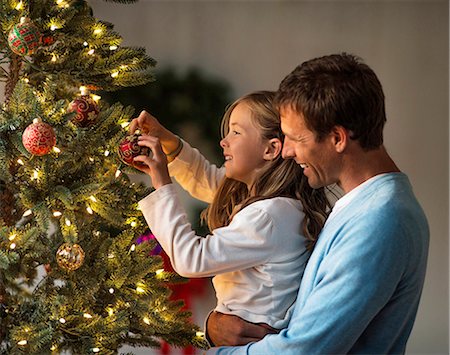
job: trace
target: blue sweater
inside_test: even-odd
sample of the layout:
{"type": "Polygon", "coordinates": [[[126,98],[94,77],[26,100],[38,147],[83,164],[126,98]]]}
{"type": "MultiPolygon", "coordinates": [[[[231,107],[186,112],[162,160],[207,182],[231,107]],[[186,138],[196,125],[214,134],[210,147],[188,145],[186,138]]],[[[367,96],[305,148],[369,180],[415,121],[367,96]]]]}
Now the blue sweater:
{"type": "Polygon", "coordinates": [[[276,335],[269,335],[260,341],[240,347],[213,348],[207,353],[234,354],[347,354],[396,354],[405,352],[406,343],[413,326],[425,277],[429,238],[429,231],[426,218],[414,195],[407,176],[401,173],[381,174],[365,182],[347,194],[337,202],[321,233],[313,253],[307,265],[298,295],[294,312],[288,327],[276,335]]]}

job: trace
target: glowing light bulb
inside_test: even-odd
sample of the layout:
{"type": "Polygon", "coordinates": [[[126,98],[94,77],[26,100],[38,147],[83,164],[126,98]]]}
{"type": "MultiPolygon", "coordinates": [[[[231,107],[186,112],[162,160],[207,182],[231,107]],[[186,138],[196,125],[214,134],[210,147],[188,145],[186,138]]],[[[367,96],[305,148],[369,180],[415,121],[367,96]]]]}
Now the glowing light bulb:
{"type": "Polygon", "coordinates": [[[89,197],[91,201],[96,202],[97,202],[97,198],[96,200],[95,196],[92,195],[89,197]]]}
{"type": "Polygon", "coordinates": [[[107,149],[104,153],[104,154],[106,157],[109,156],[110,153],[107,149]]]}
{"type": "Polygon", "coordinates": [[[145,289],[139,286],[137,287],[136,288],[136,292],[139,293],[144,293],[145,291],[145,289]]]}
{"type": "Polygon", "coordinates": [[[133,243],[130,248],[130,251],[135,251],[136,247],[135,243],[134,245],[133,243]]]}
{"type": "Polygon", "coordinates": [[[93,33],[96,35],[97,35],[101,34],[103,30],[101,28],[98,28],[94,29],[93,33]]]}
{"type": "Polygon", "coordinates": [[[205,335],[205,333],[201,331],[197,331],[196,334],[197,337],[204,337],[205,335]]]}
{"type": "Polygon", "coordinates": [[[92,317],[93,316],[88,313],[84,313],[83,316],[84,318],[91,319],[92,317]]]}
{"type": "Polygon", "coordinates": [[[83,46],[87,47],[88,46],[88,42],[84,41],[86,42],[83,42],[83,46]]]}
{"type": "Polygon", "coordinates": [[[63,214],[59,211],[54,211],[53,214],[54,217],[58,217],[62,215],[63,214]]]}
{"type": "Polygon", "coordinates": [[[110,288],[109,291],[110,294],[112,294],[116,291],[112,288],[110,288]]]}
{"type": "Polygon", "coordinates": [[[62,325],[63,324],[67,322],[66,321],[64,318],[60,318],[59,321],[62,325]]]}
{"type": "Polygon", "coordinates": [[[88,206],[86,209],[89,214],[93,214],[93,210],[88,206]]]}
{"type": "Polygon", "coordinates": [[[115,78],[116,77],[120,74],[119,73],[118,71],[114,71],[111,73],[111,77],[115,78]]]}
{"type": "Polygon", "coordinates": [[[51,62],[56,62],[57,60],[57,56],[54,54],[52,54],[51,62]]]}
{"type": "Polygon", "coordinates": [[[9,240],[11,241],[15,239],[16,238],[16,234],[13,234],[9,236],[9,240]]]}
{"type": "Polygon", "coordinates": [[[137,222],[133,221],[130,223],[131,227],[136,227],[137,226],[137,222]]]}
{"type": "Polygon", "coordinates": [[[27,340],[22,340],[17,343],[17,344],[22,346],[27,344],[27,340]]]}
{"type": "Polygon", "coordinates": [[[65,220],[65,224],[68,226],[71,226],[71,221],[70,220],[66,218],[65,220]]]}
{"type": "Polygon", "coordinates": [[[112,51],[117,50],[118,46],[114,45],[112,45],[108,48],[112,51]]]}
{"type": "Polygon", "coordinates": [[[88,53],[89,55],[93,55],[95,52],[95,50],[93,49],[89,50],[88,53]]]}
{"type": "Polygon", "coordinates": [[[16,248],[16,244],[15,243],[11,243],[10,245],[10,249],[15,249],[16,248]]]}
{"type": "Polygon", "coordinates": [[[164,269],[159,269],[155,271],[156,276],[162,276],[162,275],[164,271],[164,269]]]}
{"type": "Polygon", "coordinates": [[[121,175],[121,171],[118,169],[115,174],[116,179],[117,178],[121,175]]]}
{"type": "Polygon", "coordinates": [[[143,319],[144,323],[147,323],[145,324],[150,325],[150,319],[148,317],[144,317],[143,319]]]}
{"type": "Polygon", "coordinates": [[[101,350],[97,347],[94,348],[92,348],[92,352],[97,353],[101,350]]]}
{"type": "Polygon", "coordinates": [[[23,166],[24,164],[23,160],[19,158],[17,161],[17,163],[18,163],[23,166]]]}
{"type": "Polygon", "coordinates": [[[28,210],[23,213],[23,217],[24,217],[28,216],[32,214],[32,212],[30,209],[28,210]]]}
{"type": "Polygon", "coordinates": [[[21,1],[20,0],[14,8],[19,11],[23,9],[23,2],[21,1]]]}
{"type": "Polygon", "coordinates": [[[129,126],[130,122],[124,122],[120,124],[122,128],[127,128],[125,127],[129,126]]]}
{"type": "Polygon", "coordinates": [[[61,151],[58,147],[54,146],[56,147],[53,147],[53,151],[56,153],[60,153],[61,151]]]}
{"type": "Polygon", "coordinates": [[[101,98],[101,96],[93,94],[92,96],[91,94],[92,99],[96,102],[98,102],[101,98]]]}

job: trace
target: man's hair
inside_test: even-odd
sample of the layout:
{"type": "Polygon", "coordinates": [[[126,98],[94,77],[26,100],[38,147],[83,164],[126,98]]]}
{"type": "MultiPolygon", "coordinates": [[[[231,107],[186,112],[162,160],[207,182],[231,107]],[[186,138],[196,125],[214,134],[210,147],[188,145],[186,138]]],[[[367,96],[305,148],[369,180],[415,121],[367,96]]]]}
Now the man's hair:
{"type": "Polygon", "coordinates": [[[276,95],[276,101],[278,108],[289,107],[303,116],[308,129],[314,132],[318,141],[330,132],[334,126],[341,126],[351,131],[351,139],[357,140],[363,149],[368,150],[377,148],[383,144],[383,128],[386,121],[385,106],[385,100],[381,84],[373,70],[359,58],[350,54],[342,53],[317,58],[304,62],[296,68],[287,76],[282,81],[276,95]]]}
{"type": "MultiPolygon", "coordinates": [[[[207,221],[210,230],[229,225],[235,214],[250,204],[260,200],[278,197],[288,197],[300,200],[303,206],[304,218],[302,226],[302,231],[307,241],[306,245],[308,249],[312,249],[322,228],[329,211],[330,205],[326,197],[324,188],[314,189],[309,186],[307,179],[303,174],[303,169],[292,159],[285,160],[280,153],[275,159],[267,163],[259,172],[257,177],[249,189],[245,183],[225,177],[218,188],[212,203],[202,214],[202,218],[207,221]]],[[[251,113],[251,118],[262,139],[267,140],[278,137],[282,142],[284,138],[281,130],[279,114],[274,103],[275,93],[267,91],[257,91],[244,96],[238,99],[227,108],[222,121],[222,136],[226,136],[229,130],[230,117],[236,106],[242,103],[248,107],[251,113]]]]}

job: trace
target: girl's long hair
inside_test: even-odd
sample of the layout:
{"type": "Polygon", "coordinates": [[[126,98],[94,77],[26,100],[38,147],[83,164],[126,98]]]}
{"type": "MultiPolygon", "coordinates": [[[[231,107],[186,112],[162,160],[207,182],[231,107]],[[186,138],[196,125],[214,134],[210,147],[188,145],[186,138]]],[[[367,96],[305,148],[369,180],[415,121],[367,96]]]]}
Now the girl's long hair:
{"type": "MultiPolygon", "coordinates": [[[[303,223],[303,233],[308,242],[307,247],[312,250],[325,221],[330,207],[323,188],[313,190],[309,185],[301,167],[292,159],[283,159],[280,153],[274,160],[270,161],[263,167],[250,188],[244,183],[225,177],[219,187],[211,204],[202,214],[202,219],[207,221],[208,226],[211,231],[220,227],[227,226],[238,211],[256,201],[277,197],[288,197],[300,200],[302,204],[305,217],[303,223]]],[[[279,113],[274,105],[275,92],[263,91],[258,91],[242,97],[230,105],[225,112],[221,125],[223,138],[228,134],[231,113],[238,104],[245,103],[251,111],[253,123],[257,126],[263,139],[279,138],[283,143],[284,137],[281,130],[279,113]]]]}

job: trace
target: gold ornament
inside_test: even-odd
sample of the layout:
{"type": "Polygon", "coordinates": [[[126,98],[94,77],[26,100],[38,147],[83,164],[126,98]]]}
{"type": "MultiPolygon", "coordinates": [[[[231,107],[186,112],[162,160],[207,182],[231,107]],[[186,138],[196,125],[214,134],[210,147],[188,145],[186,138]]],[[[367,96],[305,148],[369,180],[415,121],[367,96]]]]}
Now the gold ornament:
{"type": "Polygon", "coordinates": [[[68,242],[61,245],[58,249],[56,255],[57,262],[60,267],[64,269],[69,271],[73,271],[79,268],[83,264],[84,260],[85,254],[82,248],[77,244],[68,243],[68,242]]]}

